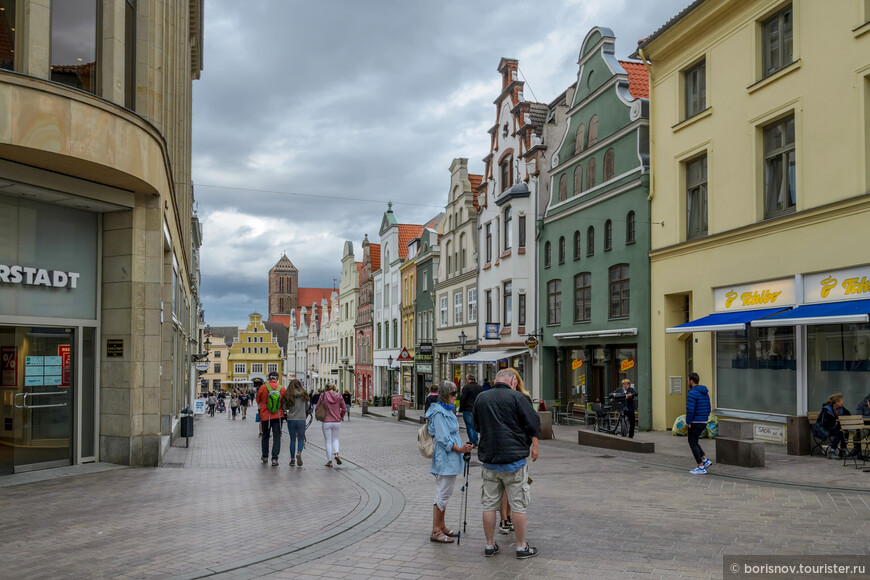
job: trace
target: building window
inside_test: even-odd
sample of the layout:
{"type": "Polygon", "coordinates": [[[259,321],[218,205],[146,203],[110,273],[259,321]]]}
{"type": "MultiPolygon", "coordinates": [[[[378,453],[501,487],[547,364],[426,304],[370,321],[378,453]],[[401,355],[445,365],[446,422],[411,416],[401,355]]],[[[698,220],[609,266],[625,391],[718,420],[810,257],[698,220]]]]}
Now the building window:
{"type": "Polygon", "coordinates": [[[213,368],[213,372],[216,373],[221,373],[221,364],[219,363],[214,363],[213,368]]]}
{"type": "Polygon", "coordinates": [[[605,223],[604,242],[604,251],[610,251],[612,248],[612,221],[608,219],[605,223]]]}
{"type": "Polygon", "coordinates": [[[544,246],[544,268],[550,268],[551,264],[551,244],[548,240],[544,246]]]}
{"type": "Polygon", "coordinates": [[[263,363],[252,363],[251,366],[251,373],[263,373],[263,363]]]}
{"type": "Polygon", "coordinates": [[[389,321],[384,322],[384,348],[389,350],[390,346],[390,326],[389,321]]]}
{"type": "Polygon", "coordinates": [[[767,76],[791,64],[793,60],[793,18],[792,5],[770,18],[762,24],[763,48],[763,76],[767,76]]]}
{"type": "Polygon", "coordinates": [[[704,155],[686,163],[686,181],[687,195],[686,199],[687,215],[687,239],[691,240],[707,235],[707,156],[704,155]]]}
{"type": "Polygon", "coordinates": [[[581,255],[581,235],[579,231],[575,231],[573,241],[573,258],[575,261],[580,259],[581,255]]]}
{"type": "Polygon", "coordinates": [[[565,260],[565,253],[566,253],[565,249],[566,245],[564,236],[559,238],[558,257],[558,264],[564,264],[565,260]]]}
{"type": "Polygon", "coordinates": [[[381,349],[382,339],[382,327],[381,323],[378,323],[377,328],[377,333],[376,341],[378,350],[379,349],[381,349]]]}
{"type": "Polygon", "coordinates": [[[50,80],[93,93],[97,93],[97,66],[96,59],[97,37],[97,0],[66,0],[51,3],[50,80]]]}
{"type": "Polygon", "coordinates": [[[525,248],[526,244],[526,216],[518,216],[518,248],[525,248]]]}
{"type": "Polygon", "coordinates": [[[579,195],[582,191],[583,169],[582,165],[578,163],[574,170],[573,184],[574,188],[573,191],[573,195],[579,195]]]}
{"type": "Polygon", "coordinates": [[[706,106],[706,62],[702,61],[684,73],[685,99],[685,118],[690,118],[705,110],[706,106]]]}
{"type": "Polygon", "coordinates": [[[10,70],[14,70],[14,59],[16,32],[16,0],[3,0],[0,4],[3,10],[0,14],[0,37],[4,40],[2,48],[0,52],[0,69],[10,70]]]}
{"type": "Polygon", "coordinates": [[[503,215],[504,217],[504,250],[506,251],[512,247],[512,230],[511,226],[512,216],[512,211],[510,205],[504,209],[503,215]]]}
{"type": "Polygon", "coordinates": [[[575,144],[574,153],[576,154],[582,152],[584,148],[585,132],[585,124],[580,124],[576,132],[575,144]]]}
{"type": "Polygon", "coordinates": [[[561,314],[561,280],[552,280],[547,283],[547,321],[548,325],[556,325],[560,324],[561,314]]]}
{"type": "Polygon", "coordinates": [[[477,321],[477,288],[471,288],[467,290],[468,300],[468,321],[469,323],[477,321]]]}
{"type": "Polygon", "coordinates": [[[594,227],[590,226],[587,230],[587,256],[594,256],[594,227]]]}
{"type": "Polygon", "coordinates": [[[596,162],[595,158],[590,158],[587,165],[586,186],[586,190],[594,188],[596,184],[596,162]]]}
{"type": "Polygon", "coordinates": [[[246,364],[244,363],[235,363],[234,366],[234,374],[245,374],[246,372],[246,364]]]}
{"type": "Polygon", "coordinates": [[[765,218],[773,217],[794,211],[796,203],[796,169],[795,146],[795,117],[791,115],[764,128],[764,155],[765,159],[764,174],[764,186],[765,218]]]}
{"type": "Polygon", "coordinates": [[[512,155],[503,161],[500,166],[501,180],[501,191],[504,192],[512,186],[512,171],[511,171],[513,162],[512,155]]]}
{"type": "Polygon", "coordinates": [[[485,322],[493,322],[492,313],[492,291],[487,289],[485,296],[486,319],[485,322]]]}
{"type": "Polygon", "coordinates": [[[598,133],[598,116],[596,115],[591,118],[589,125],[588,139],[587,142],[589,147],[591,147],[597,143],[598,133]]]}
{"type": "Polygon", "coordinates": [[[566,201],[567,197],[567,176],[563,173],[559,180],[558,197],[558,201],[562,202],[566,201]]]}
{"type": "Polygon", "coordinates": [[[216,351],[212,353],[215,356],[213,357],[217,359],[221,358],[221,351],[216,351]]]}
{"type": "Polygon", "coordinates": [[[613,179],[615,171],[615,154],[614,149],[610,148],[605,153],[604,160],[603,177],[603,181],[606,182],[613,179]]]}
{"type": "Polygon", "coordinates": [[[630,211],[627,215],[626,220],[626,245],[635,243],[635,215],[634,211],[630,211]]]}
{"type": "Polygon", "coordinates": [[[125,7],[125,36],[124,40],[125,62],[125,107],[131,110],[135,110],[136,74],[136,0],[127,0],[125,7]]]}
{"type": "Polygon", "coordinates": [[[268,363],[267,366],[267,372],[270,373],[277,373],[278,371],[278,364],[276,363],[268,363]]]}
{"type": "Polygon", "coordinates": [[[398,346],[398,322],[395,318],[393,321],[393,348],[397,348],[398,346]]]}
{"type": "Polygon", "coordinates": [[[628,264],[620,264],[610,268],[610,318],[627,318],[629,315],[630,281],[629,276],[629,268],[628,264]]]}
{"type": "MultiPolygon", "coordinates": [[[[460,236],[459,247],[460,251],[459,252],[461,261],[459,265],[461,271],[464,271],[467,266],[466,251],[466,236],[464,232],[460,236]]],[[[413,299],[409,296],[408,303],[413,299]]]]}
{"type": "Polygon", "coordinates": [[[492,234],[491,223],[487,223],[485,226],[485,241],[486,259],[486,263],[490,263],[492,260],[492,234]]]}
{"type": "Polygon", "coordinates": [[[518,326],[525,326],[526,322],[526,294],[518,294],[518,326]]]}
{"type": "Polygon", "coordinates": [[[462,292],[458,292],[454,294],[454,325],[461,325],[463,321],[463,297],[462,292]]]}
{"type": "Polygon", "coordinates": [[[443,328],[448,325],[448,300],[447,296],[440,296],[440,326],[443,328]]]}
{"type": "Polygon", "coordinates": [[[512,322],[512,282],[505,282],[503,285],[503,316],[504,326],[511,326],[512,322]]]}

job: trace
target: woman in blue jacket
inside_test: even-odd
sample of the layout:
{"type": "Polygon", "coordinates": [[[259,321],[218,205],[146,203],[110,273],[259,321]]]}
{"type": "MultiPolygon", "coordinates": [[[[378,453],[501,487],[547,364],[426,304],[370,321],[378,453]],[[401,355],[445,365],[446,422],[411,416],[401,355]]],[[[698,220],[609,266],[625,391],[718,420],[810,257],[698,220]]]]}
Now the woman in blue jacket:
{"type": "Polygon", "coordinates": [[[437,401],[430,406],[426,414],[428,429],[434,440],[434,448],[430,472],[435,476],[436,486],[433,510],[433,524],[430,541],[442,543],[454,543],[453,537],[459,535],[446,527],[445,514],[447,503],[452,494],[457,476],[464,472],[463,454],[471,452],[472,447],[470,443],[463,445],[459,433],[459,424],[454,412],[456,398],[458,394],[457,387],[451,381],[444,381],[439,384],[437,401]]]}

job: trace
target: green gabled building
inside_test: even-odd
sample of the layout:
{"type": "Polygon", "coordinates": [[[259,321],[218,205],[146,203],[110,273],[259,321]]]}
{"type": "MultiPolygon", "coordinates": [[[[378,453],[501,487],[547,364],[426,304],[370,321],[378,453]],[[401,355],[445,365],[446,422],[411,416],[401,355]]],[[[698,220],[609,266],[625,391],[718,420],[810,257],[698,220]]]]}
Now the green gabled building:
{"type": "Polygon", "coordinates": [[[539,223],[538,305],[543,337],[539,352],[543,397],[564,408],[570,402],[582,405],[603,400],[627,377],[639,393],[639,429],[650,427],[649,246],[649,92],[647,71],[642,63],[617,60],[614,55],[615,34],[607,28],[597,27],[588,32],[580,50],[577,82],[550,105],[552,122],[545,129],[549,166],[549,199],[539,223]]]}

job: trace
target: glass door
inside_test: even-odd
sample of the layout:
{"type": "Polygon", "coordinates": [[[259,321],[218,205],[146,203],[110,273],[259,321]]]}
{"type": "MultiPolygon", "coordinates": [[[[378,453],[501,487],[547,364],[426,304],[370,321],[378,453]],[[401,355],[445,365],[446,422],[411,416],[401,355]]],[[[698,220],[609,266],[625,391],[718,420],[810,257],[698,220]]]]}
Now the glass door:
{"type": "Polygon", "coordinates": [[[70,464],[72,459],[73,424],[74,352],[75,346],[73,329],[42,327],[0,326],[0,360],[2,364],[0,375],[0,402],[0,422],[0,473],[18,472],[70,464]]]}

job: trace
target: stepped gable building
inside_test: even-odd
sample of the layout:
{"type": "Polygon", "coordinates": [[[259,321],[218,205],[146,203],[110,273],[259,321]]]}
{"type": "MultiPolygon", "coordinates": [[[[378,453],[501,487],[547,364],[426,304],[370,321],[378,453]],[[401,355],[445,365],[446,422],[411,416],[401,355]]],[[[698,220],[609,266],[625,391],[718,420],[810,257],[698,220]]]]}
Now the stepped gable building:
{"type": "Polygon", "coordinates": [[[355,327],[356,351],[355,376],[356,376],[355,395],[357,399],[371,402],[374,394],[373,389],[373,324],[374,302],[374,282],[372,273],[380,269],[381,265],[381,245],[369,242],[367,233],[362,243],[363,255],[360,270],[358,311],[355,327]]]}

